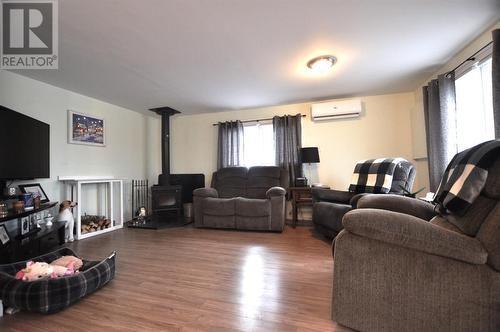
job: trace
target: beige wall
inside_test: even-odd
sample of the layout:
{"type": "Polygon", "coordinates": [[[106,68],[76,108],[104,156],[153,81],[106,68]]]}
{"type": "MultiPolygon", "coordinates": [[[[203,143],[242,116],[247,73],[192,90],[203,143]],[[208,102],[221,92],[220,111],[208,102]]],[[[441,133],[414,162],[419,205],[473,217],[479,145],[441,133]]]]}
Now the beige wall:
{"type": "MultiPolygon", "coordinates": [[[[171,127],[172,165],[172,173],[205,173],[207,185],[216,166],[217,144],[217,127],[211,125],[219,121],[267,118],[278,115],[302,113],[308,115],[302,121],[303,135],[303,146],[319,146],[321,162],[318,166],[315,180],[339,189],[347,189],[355,163],[361,159],[383,157],[401,156],[411,161],[412,155],[410,113],[414,103],[414,93],[359,97],[363,103],[364,110],[360,118],[344,119],[320,122],[312,122],[310,118],[310,103],[306,103],[262,108],[184,116],[180,115],[174,116],[171,127]]],[[[151,150],[148,167],[149,177],[153,180],[160,171],[160,123],[159,119],[151,119],[148,123],[148,144],[151,150]]]]}
{"type": "MultiPolygon", "coordinates": [[[[178,173],[190,172],[205,173],[207,185],[216,166],[217,130],[212,124],[220,121],[265,118],[277,115],[303,113],[308,115],[303,120],[303,146],[319,146],[321,162],[317,167],[315,180],[338,189],[346,189],[356,160],[384,156],[402,156],[414,163],[417,168],[417,176],[414,189],[426,188],[423,194],[429,190],[429,181],[422,94],[422,86],[437,75],[450,70],[491,40],[491,29],[500,28],[499,21],[462,50],[412,92],[387,95],[360,97],[363,102],[365,110],[360,118],[322,122],[312,122],[310,118],[310,103],[305,103],[253,109],[186,116],[174,116],[172,123],[172,171],[178,173]]],[[[161,167],[160,156],[160,121],[156,118],[149,118],[147,122],[148,134],[148,159],[147,172],[151,180],[155,181],[161,167]]]]}
{"type": "Polygon", "coordinates": [[[420,185],[426,187],[428,190],[429,186],[428,165],[427,156],[423,102],[422,87],[427,84],[430,80],[435,78],[440,74],[450,71],[463,61],[473,54],[492,40],[491,31],[500,28],[500,22],[498,22],[488,29],[477,38],[465,47],[457,54],[452,57],[449,61],[419,86],[415,91],[415,106],[412,110],[411,114],[412,124],[412,135],[413,151],[416,164],[420,172],[417,173],[417,178],[420,185]]]}

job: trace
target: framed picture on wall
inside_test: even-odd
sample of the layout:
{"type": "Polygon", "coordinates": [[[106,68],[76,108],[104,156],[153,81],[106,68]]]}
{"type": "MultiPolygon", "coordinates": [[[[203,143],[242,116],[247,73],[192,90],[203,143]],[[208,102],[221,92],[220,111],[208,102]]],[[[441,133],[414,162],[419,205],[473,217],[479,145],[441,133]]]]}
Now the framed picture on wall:
{"type": "Polygon", "coordinates": [[[80,144],[104,147],[106,143],[106,128],[105,119],[82,113],[80,113],[69,110],[68,113],[68,143],[75,144],[80,144]]]}
{"type": "Polygon", "coordinates": [[[18,186],[21,192],[24,193],[28,193],[33,194],[33,197],[40,197],[40,202],[44,203],[49,201],[49,199],[45,192],[39,183],[34,183],[36,184],[22,184],[18,186]]]}

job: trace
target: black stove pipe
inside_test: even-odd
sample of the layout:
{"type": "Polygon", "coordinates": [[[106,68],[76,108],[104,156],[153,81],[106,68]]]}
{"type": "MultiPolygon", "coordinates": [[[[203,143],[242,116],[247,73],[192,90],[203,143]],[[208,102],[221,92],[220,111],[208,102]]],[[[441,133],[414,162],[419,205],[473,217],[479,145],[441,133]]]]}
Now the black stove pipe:
{"type": "Polygon", "coordinates": [[[170,175],[170,117],[173,115],[180,113],[181,112],[169,107],[157,107],[149,110],[161,115],[161,141],[162,169],[162,173],[159,177],[159,183],[161,186],[162,182],[168,182],[168,178],[170,175]]]}

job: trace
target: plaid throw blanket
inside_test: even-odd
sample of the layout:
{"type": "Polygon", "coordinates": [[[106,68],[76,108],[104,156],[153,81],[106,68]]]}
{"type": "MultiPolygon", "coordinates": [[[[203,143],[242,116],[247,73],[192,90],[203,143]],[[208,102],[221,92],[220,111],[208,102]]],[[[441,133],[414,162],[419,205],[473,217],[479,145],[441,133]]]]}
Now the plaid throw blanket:
{"type": "Polygon", "coordinates": [[[406,160],[402,158],[382,158],[378,159],[364,160],[358,162],[355,167],[350,186],[349,187],[349,191],[355,193],[389,193],[391,188],[394,172],[398,164],[406,160]]]}
{"type": "Polygon", "coordinates": [[[482,143],[455,155],[447,167],[437,191],[434,201],[437,205],[441,213],[453,213],[461,216],[465,214],[467,210],[470,206],[480,194],[485,185],[488,174],[488,170],[500,155],[500,140],[493,140],[482,143]]]}

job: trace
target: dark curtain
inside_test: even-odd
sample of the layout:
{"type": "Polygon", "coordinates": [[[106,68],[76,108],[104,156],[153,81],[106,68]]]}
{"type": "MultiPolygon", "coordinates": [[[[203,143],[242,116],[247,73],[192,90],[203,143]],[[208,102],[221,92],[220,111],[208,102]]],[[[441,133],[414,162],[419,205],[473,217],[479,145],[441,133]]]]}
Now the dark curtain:
{"type": "Polygon", "coordinates": [[[241,121],[230,121],[226,122],[218,122],[218,152],[217,165],[218,169],[235,166],[239,166],[243,162],[242,158],[243,154],[243,125],[241,121]]]}
{"type": "Polygon", "coordinates": [[[494,121],[495,135],[495,139],[500,139],[500,29],[495,29],[497,30],[492,31],[493,44],[492,61],[492,80],[493,102],[494,121]]]}
{"type": "Polygon", "coordinates": [[[456,99],[455,92],[455,77],[453,73],[446,75],[439,75],[437,79],[430,81],[427,86],[423,87],[424,108],[427,148],[429,168],[430,186],[430,191],[435,192],[440,182],[440,180],[448,164],[456,153],[456,133],[455,118],[456,114],[455,103],[456,99]]]}
{"type": "Polygon", "coordinates": [[[293,185],[295,183],[295,179],[302,176],[302,170],[299,153],[302,146],[301,139],[301,123],[302,115],[298,114],[294,116],[287,115],[280,117],[277,116],[273,117],[273,122],[276,156],[276,165],[287,169],[289,173],[290,184],[293,185]]]}

